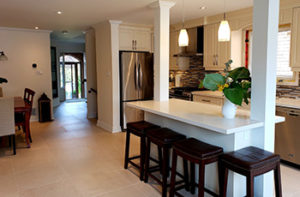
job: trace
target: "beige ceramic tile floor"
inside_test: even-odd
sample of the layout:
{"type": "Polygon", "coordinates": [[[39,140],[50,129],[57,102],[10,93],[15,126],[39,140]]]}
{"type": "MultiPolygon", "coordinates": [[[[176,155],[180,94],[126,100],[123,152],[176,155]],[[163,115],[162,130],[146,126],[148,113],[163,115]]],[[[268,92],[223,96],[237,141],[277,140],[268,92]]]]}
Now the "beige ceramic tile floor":
{"type": "MultiPolygon", "coordinates": [[[[155,197],[160,195],[153,185],[145,184],[139,181],[135,170],[124,170],[123,165],[123,160],[125,136],[124,133],[112,134],[101,129],[95,126],[96,120],[86,120],[86,103],[81,102],[77,103],[64,103],[55,112],[56,120],[49,123],[32,123],[31,126],[33,141],[31,149],[26,149],[22,134],[17,136],[18,140],[17,155],[12,157],[10,149],[0,148],[0,197],[91,197],[95,196],[106,197],[155,197]]],[[[282,166],[282,176],[284,197],[296,197],[300,196],[300,171],[288,167],[282,166]]],[[[132,140],[132,153],[138,153],[138,139],[133,137],[132,140]]]]}

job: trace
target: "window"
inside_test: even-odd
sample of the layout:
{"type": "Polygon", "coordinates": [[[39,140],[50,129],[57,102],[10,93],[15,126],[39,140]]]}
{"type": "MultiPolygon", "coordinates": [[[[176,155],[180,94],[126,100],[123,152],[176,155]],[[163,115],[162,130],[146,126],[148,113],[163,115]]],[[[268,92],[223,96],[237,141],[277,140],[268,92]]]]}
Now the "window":
{"type": "Polygon", "coordinates": [[[278,39],[277,58],[277,78],[284,79],[292,79],[293,77],[293,71],[291,71],[290,64],[290,47],[291,31],[289,28],[288,30],[284,30],[279,32],[278,35],[278,39]]]}
{"type": "MultiPolygon", "coordinates": [[[[283,85],[298,85],[298,73],[291,70],[290,63],[290,52],[291,32],[289,24],[279,28],[278,37],[277,59],[277,67],[276,72],[278,84],[283,85]]],[[[252,31],[246,31],[246,36],[248,36],[248,38],[249,42],[246,42],[246,46],[245,48],[249,47],[248,51],[244,51],[247,53],[245,57],[245,64],[248,65],[249,70],[251,71],[252,56],[251,51],[252,53],[252,31]],[[249,62],[248,60],[249,57],[249,62]]]]}

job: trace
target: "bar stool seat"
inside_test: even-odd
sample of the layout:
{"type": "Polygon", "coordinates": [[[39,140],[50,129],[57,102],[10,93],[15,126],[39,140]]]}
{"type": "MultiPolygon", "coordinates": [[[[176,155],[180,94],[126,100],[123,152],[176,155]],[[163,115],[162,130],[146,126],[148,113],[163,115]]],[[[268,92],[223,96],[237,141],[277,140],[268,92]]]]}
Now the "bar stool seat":
{"type": "Polygon", "coordinates": [[[207,158],[211,156],[215,156],[215,155],[223,152],[223,149],[219,147],[208,144],[200,141],[194,138],[190,138],[185,140],[176,142],[173,144],[174,148],[175,148],[179,151],[197,159],[203,158],[207,158]]]}
{"type": "Polygon", "coordinates": [[[263,174],[272,170],[274,170],[275,186],[276,196],[281,197],[282,195],[281,183],[280,170],[280,156],[264,150],[259,148],[254,147],[250,146],[252,147],[247,147],[236,151],[225,154],[220,157],[219,171],[220,181],[220,188],[221,196],[226,196],[227,188],[228,169],[229,169],[235,172],[243,175],[247,177],[247,197],[254,197],[254,177],[263,174]]]}
{"type": "Polygon", "coordinates": [[[128,130],[133,134],[137,136],[142,136],[146,135],[147,130],[152,129],[160,128],[160,127],[151,123],[144,121],[139,121],[137,122],[132,122],[127,124],[127,130],[128,130]]]}
{"type": "MultiPolygon", "coordinates": [[[[147,184],[149,175],[152,178],[162,186],[162,197],[166,197],[167,195],[167,189],[169,185],[167,182],[167,178],[169,177],[170,165],[169,167],[170,158],[169,154],[173,143],[179,140],[182,140],[186,138],[184,135],[178,133],[171,130],[167,128],[159,128],[161,129],[157,129],[149,130],[146,135],[147,136],[147,140],[145,171],[145,178],[144,180],[147,184]],[[163,154],[158,156],[163,159],[159,169],[162,175],[162,179],[156,177],[153,173],[158,170],[149,170],[151,142],[152,143],[156,145],[160,148],[162,148],[162,150],[163,154]]],[[[188,179],[187,164],[186,160],[183,160],[184,171],[184,175],[178,173],[179,175],[182,179],[181,181],[177,181],[176,184],[180,184],[183,182],[188,182],[188,179]]]]}
{"type": "MultiPolygon", "coordinates": [[[[127,169],[129,163],[140,170],[140,180],[143,180],[144,176],[145,153],[146,147],[146,134],[148,130],[160,128],[160,127],[151,123],[144,121],[139,121],[137,122],[127,123],[126,137],[125,156],[124,168],[127,169]],[[130,134],[133,134],[139,137],[140,137],[140,155],[129,157],[130,143],[130,134]],[[139,165],[133,162],[132,160],[140,158],[140,163],[139,165]]],[[[161,150],[158,151],[161,152],[161,150]]]]}
{"type": "Polygon", "coordinates": [[[186,160],[190,161],[191,165],[190,169],[191,179],[189,183],[191,193],[194,194],[195,192],[195,186],[198,185],[198,196],[204,197],[204,192],[206,192],[213,196],[218,196],[217,194],[209,190],[204,187],[205,183],[205,165],[210,163],[217,162],[219,157],[223,152],[222,148],[217,146],[211,145],[193,138],[189,138],[184,140],[178,141],[173,143],[172,169],[170,194],[170,197],[172,197],[176,194],[178,196],[183,196],[176,191],[182,189],[182,186],[176,188],[174,183],[176,178],[176,173],[175,173],[177,165],[177,157],[179,156],[186,160]],[[197,184],[195,182],[195,164],[199,164],[199,180],[197,184]]]}
{"type": "Polygon", "coordinates": [[[278,162],[280,159],[279,155],[274,154],[270,152],[254,147],[249,147],[237,151],[222,155],[222,159],[223,161],[231,164],[235,164],[238,167],[245,170],[250,170],[250,169],[263,167],[271,162],[278,162]]]}
{"type": "Polygon", "coordinates": [[[167,128],[161,128],[159,129],[154,129],[150,131],[147,133],[147,137],[151,139],[151,141],[155,142],[161,145],[169,145],[171,146],[173,142],[183,139],[187,138],[183,135],[173,131],[167,128]]]}

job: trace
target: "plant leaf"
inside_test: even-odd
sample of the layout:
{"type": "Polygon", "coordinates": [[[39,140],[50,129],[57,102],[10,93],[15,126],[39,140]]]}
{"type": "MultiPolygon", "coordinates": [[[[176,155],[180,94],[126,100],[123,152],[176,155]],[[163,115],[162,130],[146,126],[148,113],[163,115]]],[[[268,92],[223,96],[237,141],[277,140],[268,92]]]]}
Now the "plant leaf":
{"type": "Polygon", "coordinates": [[[243,89],[240,87],[235,87],[233,88],[226,88],[223,90],[225,97],[233,103],[237,105],[240,105],[240,107],[244,98],[244,96],[243,89]]]}
{"type": "Polygon", "coordinates": [[[225,83],[225,77],[220,74],[216,73],[212,73],[214,74],[206,74],[203,82],[204,87],[207,89],[214,91],[218,89],[218,85],[224,85],[225,83]]]}
{"type": "Polygon", "coordinates": [[[250,77],[250,73],[248,69],[244,67],[239,67],[235,69],[231,71],[230,70],[228,77],[230,77],[235,81],[241,79],[249,79],[250,77]]]}

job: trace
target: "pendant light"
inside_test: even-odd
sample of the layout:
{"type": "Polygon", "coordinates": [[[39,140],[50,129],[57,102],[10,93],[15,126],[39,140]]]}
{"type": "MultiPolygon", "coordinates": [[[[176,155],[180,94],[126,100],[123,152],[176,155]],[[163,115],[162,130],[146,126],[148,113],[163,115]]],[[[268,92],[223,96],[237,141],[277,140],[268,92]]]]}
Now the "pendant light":
{"type": "Polygon", "coordinates": [[[182,16],[182,30],[181,28],[179,36],[178,41],[180,47],[185,47],[189,45],[189,39],[187,31],[184,27],[184,0],[183,1],[182,16]]]}
{"type": "Polygon", "coordinates": [[[224,17],[220,24],[218,32],[218,41],[221,42],[225,42],[230,41],[230,36],[231,32],[229,24],[227,20],[226,21],[225,5],[225,0],[224,1],[224,17]]]}

